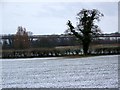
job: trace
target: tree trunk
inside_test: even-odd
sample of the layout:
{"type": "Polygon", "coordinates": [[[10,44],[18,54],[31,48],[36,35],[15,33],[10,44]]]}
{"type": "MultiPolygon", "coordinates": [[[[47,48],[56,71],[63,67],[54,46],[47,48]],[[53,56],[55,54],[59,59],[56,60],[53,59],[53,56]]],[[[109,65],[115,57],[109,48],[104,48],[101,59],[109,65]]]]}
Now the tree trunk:
{"type": "Polygon", "coordinates": [[[88,55],[88,52],[90,43],[83,42],[83,51],[84,55],[88,55]]]}

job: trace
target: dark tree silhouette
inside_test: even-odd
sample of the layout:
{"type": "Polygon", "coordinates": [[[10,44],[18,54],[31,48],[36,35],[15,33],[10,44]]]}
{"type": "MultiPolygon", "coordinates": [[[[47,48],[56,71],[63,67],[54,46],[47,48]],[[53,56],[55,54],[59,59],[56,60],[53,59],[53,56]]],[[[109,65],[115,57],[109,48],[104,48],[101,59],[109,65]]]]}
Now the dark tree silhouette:
{"type": "Polygon", "coordinates": [[[95,21],[100,21],[100,17],[104,16],[103,15],[103,14],[99,12],[99,11],[95,9],[91,10],[82,9],[77,15],[77,21],[78,19],[77,26],[75,27],[73,26],[70,20],[69,19],[67,24],[69,27],[70,28],[66,31],[71,33],[81,40],[83,47],[83,51],[85,56],[86,55],[88,54],[89,46],[93,38],[94,37],[98,34],[102,32],[100,30],[98,26],[99,25],[95,25],[95,21]]]}

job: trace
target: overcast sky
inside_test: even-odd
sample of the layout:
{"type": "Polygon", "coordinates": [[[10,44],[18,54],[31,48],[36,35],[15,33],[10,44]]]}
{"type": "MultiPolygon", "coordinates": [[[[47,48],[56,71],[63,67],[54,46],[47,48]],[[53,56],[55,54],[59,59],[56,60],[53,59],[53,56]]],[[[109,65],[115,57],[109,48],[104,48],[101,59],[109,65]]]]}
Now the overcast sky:
{"type": "Polygon", "coordinates": [[[0,3],[0,5],[2,10],[1,14],[2,12],[2,22],[0,22],[0,23],[2,26],[2,34],[15,34],[18,26],[22,26],[24,27],[29,31],[33,32],[33,34],[39,34],[43,35],[50,34],[63,34],[66,29],[67,29],[67,25],[66,24],[68,20],[71,20],[74,26],[76,25],[76,14],[81,10],[84,8],[87,9],[97,9],[104,14],[104,17],[102,17],[100,22],[97,23],[101,29],[103,33],[110,33],[117,32],[118,30],[118,3],[116,2],[36,2],[38,3],[32,2],[3,2],[5,3],[0,3]]]}

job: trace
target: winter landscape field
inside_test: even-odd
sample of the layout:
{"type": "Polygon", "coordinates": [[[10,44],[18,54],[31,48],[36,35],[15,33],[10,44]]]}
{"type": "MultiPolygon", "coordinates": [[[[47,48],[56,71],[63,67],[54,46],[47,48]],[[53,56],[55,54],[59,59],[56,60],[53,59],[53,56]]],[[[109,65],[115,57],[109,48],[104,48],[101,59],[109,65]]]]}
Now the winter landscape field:
{"type": "Polygon", "coordinates": [[[0,60],[2,63],[2,85],[1,83],[2,88],[13,88],[11,87],[18,88],[62,88],[106,88],[117,88],[118,86],[118,55],[111,55],[107,56],[101,56],[82,58],[65,58],[61,57],[43,58],[37,58],[17,59],[6,59],[0,60]]]}

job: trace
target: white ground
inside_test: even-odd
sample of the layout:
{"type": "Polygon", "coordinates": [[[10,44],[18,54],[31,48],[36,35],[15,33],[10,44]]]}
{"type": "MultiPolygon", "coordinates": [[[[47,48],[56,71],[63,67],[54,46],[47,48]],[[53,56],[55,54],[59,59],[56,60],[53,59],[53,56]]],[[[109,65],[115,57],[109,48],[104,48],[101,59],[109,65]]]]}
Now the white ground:
{"type": "Polygon", "coordinates": [[[39,87],[44,88],[42,87],[49,88],[51,87],[56,88],[63,88],[61,87],[68,88],[117,88],[118,86],[118,56],[116,55],[112,56],[103,56],[84,58],[73,58],[69,59],[65,58],[39,58],[19,59],[8,59],[0,60],[1,62],[2,60],[2,87],[5,88],[17,87],[22,88],[28,87],[29,88],[37,88],[39,87]]]}

